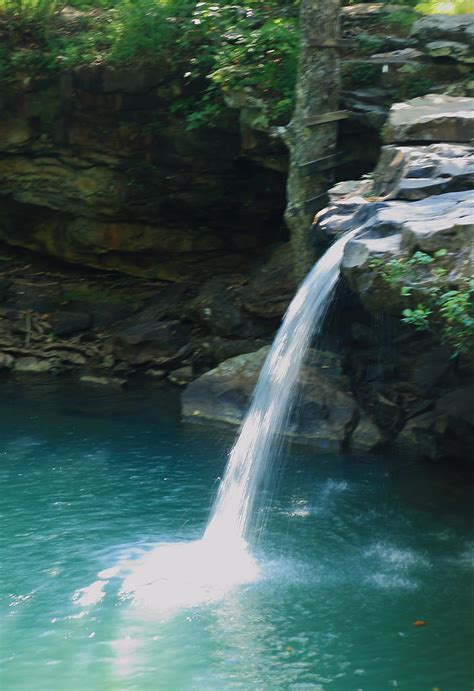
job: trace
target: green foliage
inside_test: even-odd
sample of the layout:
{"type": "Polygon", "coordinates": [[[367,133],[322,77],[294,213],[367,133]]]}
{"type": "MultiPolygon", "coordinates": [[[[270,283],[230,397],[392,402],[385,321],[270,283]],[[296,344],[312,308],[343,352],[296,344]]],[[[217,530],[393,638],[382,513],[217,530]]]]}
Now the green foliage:
{"type": "MultiPolygon", "coordinates": [[[[460,14],[472,12],[472,0],[397,0],[396,5],[402,5],[425,14],[460,14]]],[[[350,5],[359,4],[362,0],[346,0],[341,4],[350,5]]]]}
{"type": "Polygon", "coordinates": [[[446,249],[441,249],[431,254],[418,251],[411,256],[385,262],[381,260],[373,260],[371,265],[388,285],[399,288],[399,293],[403,300],[412,301],[416,295],[416,304],[402,309],[402,321],[421,331],[432,330],[439,334],[441,341],[452,348],[454,355],[474,351],[474,277],[459,279],[455,285],[450,285],[447,268],[439,265],[440,261],[449,254],[446,249]]]}
{"type": "MultiPolygon", "coordinates": [[[[418,4],[419,0],[397,0],[397,5],[405,5],[409,7],[414,7],[418,4]]],[[[345,5],[351,5],[360,4],[361,0],[344,0],[342,4],[345,5]]]]}
{"type": "Polygon", "coordinates": [[[472,13],[472,0],[423,0],[416,5],[416,10],[425,14],[435,14],[439,13],[446,14],[457,14],[472,13]]]}
{"type": "Polygon", "coordinates": [[[195,128],[218,119],[226,109],[224,99],[239,94],[262,100],[266,105],[270,122],[288,121],[292,110],[298,58],[298,31],[296,23],[296,2],[279,0],[263,4],[256,0],[250,0],[245,6],[200,2],[196,4],[189,26],[177,43],[177,47],[186,61],[184,71],[189,96],[176,104],[176,109],[186,116],[189,128],[195,128]]]}
{"type": "Polygon", "coordinates": [[[160,68],[165,63],[176,79],[181,79],[182,87],[173,110],[186,118],[190,128],[216,123],[227,110],[225,96],[238,91],[263,101],[268,121],[282,123],[288,120],[292,110],[298,55],[297,0],[247,0],[245,5],[189,0],[71,0],[67,4],[81,11],[72,23],[61,15],[66,3],[59,0],[0,0],[0,80],[22,80],[44,72],[68,69],[80,64],[101,63],[131,64],[139,68],[143,66],[160,68]]]}
{"type": "Polygon", "coordinates": [[[357,53],[364,55],[371,55],[375,53],[381,52],[384,44],[384,39],[376,35],[368,34],[360,34],[356,37],[357,49],[357,53]]]}
{"type": "Polygon", "coordinates": [[[401,100],[422,96],[430,92],[433,86],[433,81],[426,73],[426,67],[422,64],[405,64],[398,70],[398,74],[402,76],[402,81],[395,91],[394,95],[396,99],[401,100]]]}
{"type": "Polygon", "coordinates": [[[116,6],[110,28],[111,45],[109,55],[110,60],[123,63],[153,64],[165,54],[169,52],[182,30],[181,23],[188,18],[194,3],[189,0],[122,0],[116,6]]]}
{"type": "Polygon", "coordinates": [[[381,66],[365,61],[346,61],[341,64],[341,71],[343,86],[345,88],[353,88],[373,85],[378,82],[381,71],[381,66]]]}
{"type": "Polygon", "coordinates": [[[63,4],[57,0],[0,0],[0,10],[6,14],[12,19],[16,19],[21,22],[42,21],[52,16],[63,4]]]}
{"type": "Polygon", "coordinates": [[[407,10],[401,10],[389,13],[384,20],[389,29],[396,30],[403,34],[408,34],[414,21],[420,17],[416,12],[412,11],[407,8],[407,10]]]}

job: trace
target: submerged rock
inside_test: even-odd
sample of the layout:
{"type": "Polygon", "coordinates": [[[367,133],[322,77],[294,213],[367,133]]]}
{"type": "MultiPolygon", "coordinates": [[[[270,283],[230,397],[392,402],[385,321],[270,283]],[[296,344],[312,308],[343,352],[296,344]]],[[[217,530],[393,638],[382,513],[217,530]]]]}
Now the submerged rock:
{"type": "Polygon", "coordinates": [[[185,386],[191,382],[194,378],[193,370],[191,366],[185,366],[172,371],[167,378],[173,383],[179,386],[185,386]]]}
{"type": "Polygon", "coordinates": [[[85,374],[80,377],[80,381],[84,384],[101,387],[104,386],[119,387],[123,387],[127,383],[125,379],[123,379],[116,377],[107,376],[91,374],[85,374]]]}
{"type": "Polygon", "coordinates": [[[43,359],[31,356],[24,357],[21,357],[16,360],[14,364],[14,368],[17,372],[26,373],[42,373],[49,372],[54,369],[57,363],[51,359],[43,359]]]}
{"type": "Polygon", "coordinates": [[[11,369],[14,365],[14,357],[9,354],[0,352],[0,369],[11,369]]]}

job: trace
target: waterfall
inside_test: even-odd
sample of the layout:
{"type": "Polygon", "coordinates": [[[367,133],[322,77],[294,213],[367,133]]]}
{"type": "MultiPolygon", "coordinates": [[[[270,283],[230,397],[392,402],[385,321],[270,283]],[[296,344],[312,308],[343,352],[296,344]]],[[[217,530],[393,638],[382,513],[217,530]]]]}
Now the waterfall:
{"type": "Polygon", "coordinates": [[[356,229],[337,240],[319,260],[302,283],[289,307],[260,374],[249,409],[235,443],[230,453],[225,473],[220,485],[216,502],[204,535],[204,540],[220,545],[245,544],[256,496],[263,474],[270,471],[272,460],[276,454],[278,440],[288,421],[292,406],[298,377],[313,335],[317,335],[320,330],[340,274],[340,266],[345,245],[357,233],[356,229]]]}
{"type": "Polygon", "coordinates": [[[161,543],[137,558],[125,559],[112,568],[99,573],[95,582],[75,592],[74,601],[81,606],[94,604],[103,598],[110,579],[122,574],[120,596],[129,598],[147,614],[166,616],[183,607],[190,607],[220,599],[232,587],[255,581],[260,573],[259,565],[246,546],[255,500],[263,475],[271,472],[272,463],[278,451],[278,443],[289,419],[299,373],[312,338],[320,330],[340,273],[340,266],[345,245],[359,230],[355,230],[336,241],[316,264],[302,284],[290,305],[260,374],[249,409],[230,455],[225,473],[219,488],[215,506],[202,539],[190,542],[161,543]]]}

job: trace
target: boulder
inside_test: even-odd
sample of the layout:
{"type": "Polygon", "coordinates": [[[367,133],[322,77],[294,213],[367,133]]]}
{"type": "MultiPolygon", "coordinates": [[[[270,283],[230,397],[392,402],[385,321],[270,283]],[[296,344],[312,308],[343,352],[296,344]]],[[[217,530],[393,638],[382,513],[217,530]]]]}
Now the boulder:
{"type": "Polygon", "coordinates": [[[352,451],[361,452],[373,450],[383,443],[383,437],[378,426],[365,414],[363,412],[360,416],[355,428],[350,435],[349,448],[352,451]]]}
{"type": "Polygon", "coordinates": [[[412,452],[416,452],[420,456],[428,458],[436,458],[438,449],[434,432],[436,418],[433,412],[429,411],[416,416],[410,419],[404,426],[397,438],[397,444],[403,449],[407,449],[412,452]]]}
{"type": "Polygon", "coordinates": [[[257,337],[269,332],[269,326],[252,316],[245,308],[243,301],[243,288],[246,279],[241,275],[237,274],[223,276],[217,276],[206,282],[191,305],[188,316],[205,327],[211,334],[221,336],[237,336],[241,338],[257,337]]]}
{"type": "Polygon", "coordinates": [[[471,450],[474,443],[474,409],[472,403],[474,395],[474,386],[470,384],[456,388],[439,397],[434,409],[416,416],[408,420],[399,435],[397,441],[399,445],[415,449],[421,455],[431,459],[447,458],[465,463],[470,460],[467,454],[471,450]]]}
{"type": "Polygon", "coordinates": [[[409,47],[382,53],[378,53],[372,54],[371,59],[373,62],[386,64],[397,63],[406,63],[423,57],[423,53],[415,48],[409,47]]]}
{"type": "Polygon", "coordinates": [[[190,383],[194,379],[194,375],[193,370],[191,366],[185,366],[172,371],[168,376],[169,381],[178,386],[184,386],[190,383]]]}
{"type": "Polygon", "coordinates": [[[472,49],[468,44],[456,41],[442,40],[438,40],[427,43],[425,48],[429,55],[435,58],[449,58],[461,62],[469,64],[474,63],[474,57],[472,49]]]}
{"type": "Polygon", "coordinates": [[[353,31],[358,33],[362,30],[366,30],[380,26],[381,23],[386,22],[387,18],[392,14],[402,13],[407,11],[406,5],[382,2],[361,2],[342,7],[341,14],[342,25],[345,35],[350,35],[353,31]]]}
{"type": "Polygon", "coordinates": [[[376,197],[415,200],[447,192],[468,191],[474,187],[474,148],[470,145],[438,143],[425,146],[383,146],[379,162],[373,174],[371,194],[376,197]]]}
{"type": "Polygon", "coordinates": [[[363,198],[365,195],[370,196],[373,189],[373,181],[369,179],[364,179],[362,180],[349,180],[336,183],[328,192],[330,199],[330,203],[333,204],[343,199],[354,197],[363,198]]]}
{"type": "Polygon", "coordinates": [[[192,361],[198,371],[213,369],[217,365],[225,360],[247,353],[255,352],[269,343],[264,339],[249,338],[245,339],[235,338],[225,338],[218,336],[207,336],[193,342],[193,348],[192,361]]]}
{"type": "Polygon", "coordinates": [[[2,352],[0,352],[0,369],[12,369],[14,365],[14,358],[10,354],[2,352]]]}
{"type": "Polygon", "coordinates": [[[224,361],[218,367],[203,374],[186,388],[182,396],[183,414],[186,418],[198,418],[228,423],[234,425],[240,424],[246,411],[249,401],[265,359],[271,346],[267,346],[255,352],[243,354],[224,361]]]}
{"type": "MultiPolygon", "coordinates": [[[[355,449],[370,449],[380,442],[380,433],[372,423],[362,416],[351,393],[348,381],[343,373],[340,360],[333,354],[320,351],[312,351],[301,373],[295,398],[297,404],[286,427],[282,432],[319,448],[338,452],[347,446],[354,428],[359,429],[353,441],[355,449]]],[[[182,399],[184,417],[188,419],[203,420],[239,425],[244,417],[261,369],[269,350],[269,346],[255,352],[238,356],[223,362],[216,368],[204,374],[189,385],[184,392],[182,399]]]]}
{"type": "Polygon", "coordinates": [[[274,248],[267,260],[253,271],[247,284],[242,291],[242,298],[245,309],[250,313],[266,319],[280,319],[284,314],[294,294],[296,288],[293,275],[288,269],[292,264],[291,248],[287,242],[274,248]]]}
{"type": "Polygon", "coordinates": [[[470,143],[474,138],[474,97],[461,97],[433,94],[429,94],[425,96],[412,99],[403,103],[396,103],[390,109],[388,121],[384,130],[384,137],[386,142],[463,142],[470,143]]]}
{"type": "MultiPolygon", "coordinates": [[[[472,269],[471,256],[474,238],[474,222],[472,193],[467,191],[440,195],[413,202],[394,201],[374,204],[372,214],[365,213],[367,217],[358,236],[347,243],[342,262],[342,270],[352,286],[359,294],[365,306],[370,310],[398,310],[400,306],[399,292],[376,280],[376,272],[371,265],[372,260],[383,258],[388,261],[404,253],[411,254],[416,250],[431,253],[441,249],[448,250],[446,268],[450,270],[451,279],[469,275],[472,269]]],[[[424,290],[429,286],[425,281],[424,290]]]]}
{"type": "Polygon", "coordinates": [[[87,330],[91,326],[92,320],[89,314],[81,312],[58,311],[48,316],[48,320],[54,334],[61,337],[70,335],[87,330]]]}
{"type": "Polygon", "coordinates": [[[85,365],[87,361],[86,357],[83,353],[79,352],[74,349],[66,349],[64,345],[56,344],[49,344],[46,352],[49,357],[53,356],[57,362],[68,367],[72,366],[75,367],[85,365]]]}
{"type": "Polygon", "coordinates": [[[26,357],[21,357],[16,360],[14,364],[14,370],[18,372],[34,374],[49,372],[55,368],[57,364],[53,359],[44,359],[32,356],[28,356],[26,357]]]}
{"type": "Polygon", "coordinates": [[[190,325],[174,320],[168,321],[139,323],[134,326],[130,326],[116,333],[113,339],[113,353],[116,358],[134,365],[141,365],[149,363],[158,366],[178,362],[189,350],[189,345],[192,329],[190,325]]]}
{"type": "Polygon", "coordinates": [[[421,46],[425,46],[430,43],[436,41],[442,41],[459,42],[468,46],[472,51],[474,48],[474,14],[457,14],[453,15],[439,14],[433,14],[417,20],[412,26],[411,35],[421,46]]]}

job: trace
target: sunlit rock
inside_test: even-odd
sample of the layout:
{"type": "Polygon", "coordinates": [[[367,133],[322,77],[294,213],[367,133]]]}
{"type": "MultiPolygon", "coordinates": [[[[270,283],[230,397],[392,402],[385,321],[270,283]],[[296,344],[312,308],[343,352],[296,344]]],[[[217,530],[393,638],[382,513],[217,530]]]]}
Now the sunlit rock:
{"type": "Polygon", "coordinates": [[[433,41],[452,41],[464,43],[474,50],[474,14],[467,13],[450,15],[444,14],[434,14],[423,17],[417,20],[412,26],[411,35],[417,40],[420,45],[425,45],[433,41]]]}
{"type": "Polygon", "coordinates": [[[458,97],[434,94],[412,99],[403,103],[397,103],[392,106],[384,133],[386,142],[464,142],[469,143],[474,137],[474,99],[470,97],[458,97]]]}

